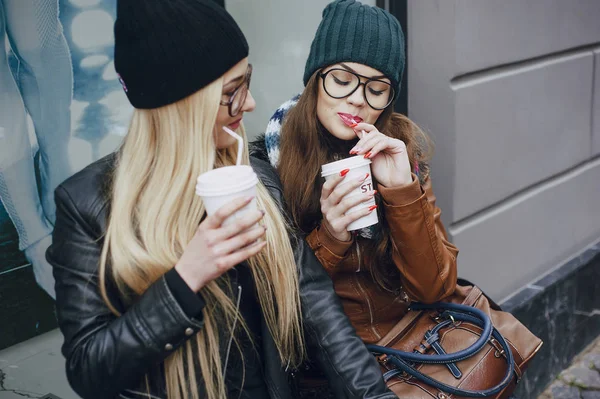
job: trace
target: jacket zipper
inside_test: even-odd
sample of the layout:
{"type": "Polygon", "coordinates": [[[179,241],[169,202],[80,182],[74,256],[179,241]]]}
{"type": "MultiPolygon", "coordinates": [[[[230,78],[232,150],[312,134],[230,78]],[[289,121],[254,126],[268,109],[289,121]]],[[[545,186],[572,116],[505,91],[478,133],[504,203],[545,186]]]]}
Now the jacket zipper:
{"type": "MultiPolygon", "coordinates": [[[[227,371],[227,367],[230,353],[231,347],[233,341],[235,330],[237,323],[242,292],[242,286],[238,284],[237,288],[236,313],[233,324],[230,338],[228,343],[225,360],[223,370],[223,379],[225,380],[226,375],[227,371]]],[[[236,274],[236,285],[237,283],[237,273],[236,274]]],[[[232,269],[234,270],[236,271],[238,270],[232,269]]]]}
{"type": "Polygon", "coordinates": [[[374,319],[373,312],[370,300],[366,292],[362,286],[359,278],[358,273],[361,269],[362,260],[361,256],[360,245],[358,241],[356,241],[356,254],[358,261],[359,266],[355,274],[355,280],[358,287],[366,301],[369,313],[370,319],[369,329],[374,336],[380,341],[381,337],[377,332],[374,327],[374,319]]]}
{"type": "Polygon", "coordinates": [[[356,251],[358,262],[358,268],[356,271],[356,272],[360,272],[361,271],[362,261],[361,253],[360,249],[360,245],[358,241],[358,233],[356,232],[354,232],[356,245],[356,251]]]}

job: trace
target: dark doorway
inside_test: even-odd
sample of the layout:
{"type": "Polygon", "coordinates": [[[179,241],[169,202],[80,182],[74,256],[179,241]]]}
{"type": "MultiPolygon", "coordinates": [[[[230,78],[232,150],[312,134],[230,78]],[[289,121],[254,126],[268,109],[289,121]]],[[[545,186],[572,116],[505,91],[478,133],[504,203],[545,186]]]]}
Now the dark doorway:
{"type": "Polygon", "coordinates": [[[407,77],[408,73],[407,69],[408,61],[408,43],[407,39],[408,35],[407,28],[407,0],[377,0],[376,5],[381,8],[385,9],[397,18],[402,26],[405,37],[406,45],[406,55],[407,59],[401,85],[401,91],[398,99],[395,105],[395,111],[408,116],[408,94],[407,77]]]}

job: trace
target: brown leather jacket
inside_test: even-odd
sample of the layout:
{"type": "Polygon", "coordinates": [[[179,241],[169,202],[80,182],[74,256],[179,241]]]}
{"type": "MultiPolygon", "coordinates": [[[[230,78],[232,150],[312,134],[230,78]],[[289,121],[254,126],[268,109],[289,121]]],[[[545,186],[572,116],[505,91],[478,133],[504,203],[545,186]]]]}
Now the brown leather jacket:
{"type": "Polygon", "coordinates": [[[454,292],[457,278],[456,258],[459,250],[448,241],[444,227],[440,219],[441,211],[435,204],[436,199],[432,191],[430,179],[426,178],[422,185],[414,174],[413,183],[399,188],[387,188],[379,185],[378,190],[383,200],[379,205],[384,207],[384,215],[390,226],[393,245],[393,255],[391,260],[400,271],[403,288],[393,292],[385,291],[376,284],[368,268],[370,254],[361,251],[365,239],[361,237],[345,242],[337,240],[324,226],[318,227],[307,236],[307,241],[324,267],[332,278],[336,292],[341,299],[345,311],[360,337],[367,343],[376,343],[406,314],[408,303],[413,300],[429,303],[445,298],[454,292]]]}

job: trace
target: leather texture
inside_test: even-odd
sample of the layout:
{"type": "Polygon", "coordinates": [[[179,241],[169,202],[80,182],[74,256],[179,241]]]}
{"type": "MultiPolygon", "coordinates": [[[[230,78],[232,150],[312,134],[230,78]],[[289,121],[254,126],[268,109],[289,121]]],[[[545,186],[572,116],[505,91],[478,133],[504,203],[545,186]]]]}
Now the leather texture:
{"type": "Polygon", "coordinates": [[[456,284],[457,272],[456,260],[459,250],[448,241],[444,227],[441,221],[441,210],[436,205],[436,200],[429,177],[421,185],[417,177],[413,174],[413,182],[407,186],[395,188],[378,187],[383,207],[383,214],[389,226],[393,247],[390,262],[399,270],[401,279],[398,283],[398,290],[392,291],[383,290],[376,284],[369,269],[371,254],[364,250],[365,239],[359,237],[347,242],[339,241],[322,225],[311,232],[307,237],[307,241],[333,280],[336,292],[340,298],[346,312],[360,337],[367,343],[376,343],[406,314],[409,302],[414,301],[432,303],[440,300],[452,294],[456,284]]]}
{"type": "MultiPolygon", "coordinates": [[[[114,286],[109,284],[108,291],[109,298],[122,314],[119,318],[111,313],[99,293],[98,267],[107,218],[110,211],[108,190],[116,157],[113,153],[87,167],[67,180],[56,190],[57,218],[52,244],[47,253],[47,258],[53,266],[57,293],[56,303],[59,326],[64,336],[62,352],[66,359],[67,377],[74,390],[84,399],[135,398],[166,398],[162,362],[203,327],[203,320],[188,318],[171,292],[163,276],[155,282],[142,295],[124,304],[114,286]],[[149,376],[151,397],[140,393],[146,390],[144,376],[149,376]]],[[[366,349],[345,315],[328,276],[304,240],[294,238],[293,243],[298,267],[303,323],[308,344],[315,349],[310,355],[316,359],[325,372],[332,388],[338,398],[395,398],[383,382],[377,362],[366,349]]],[[[290,372],[280,360],[273,340],[263,320],[262,325],[262,354],[265,378],[271,399],[292,398],[294,394],[290,384],[290,372]]],[[[252,159],[252,165],[262,182],[283,209],[282,193],[277,175],[268,163],[252,159]]],[[[227,342],[226,336],[220,342],[227,342]]]]}
{"type": "MultiPolygon", "coordinates": [[[[476,307],[489,316],[493,324],[509,344],[514,359],[515,373],[512,382],[501,392],[489,398],[504,399],[509,397],[530,361],[542,346],[542,341],[531,333],[525,326],[509,313],[501,311],[499,307],[485,296],[478,287],[471,285],[457,285],[455,293],[444,301],[476,307]]],[[[462,374],[461,378],[456,378],[444,364],[422,364],[415,366],[419,371],[440,382],[467,390],[483,390],[491,388],[501,382],[506,373],[507,364],[498,341],[490,340],[481,351],[469,358],[455,363],[462,374]]],[[[376,344],[408,352],[418,351],[425,354],[435,354],[434,350],[424,339],[425,333],[437,324],[437,310],[412,310],[376,344]]],[[[463,397],[448,394],[405,374],[388,379],[388,387],[401,398],[425,399],[462,399],[463,397]]],[[[455,322],[440,331],[440,344],[446,353],[454,353],[467,348],[476,342],[483,331],[480,327],[468,322],[455,322]]],[[[385,355],[379,357],[383,373],[393,370],[394,366],[387,362],[385,355]]]]}

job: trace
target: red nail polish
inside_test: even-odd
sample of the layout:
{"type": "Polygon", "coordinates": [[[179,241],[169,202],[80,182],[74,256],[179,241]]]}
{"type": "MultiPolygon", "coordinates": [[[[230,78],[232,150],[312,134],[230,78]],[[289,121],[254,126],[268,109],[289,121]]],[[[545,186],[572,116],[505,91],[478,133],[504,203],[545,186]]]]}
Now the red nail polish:
{"type": "Polygon", "coordinates": [[[371,212],[377,208],[377,205],[372,205],[374,206],[369,207],[369,211],[371,212]]]}
{"type": "Polygon", "coordinates": [[[367,152],[364,156],[365,159],[369,158],[371,156],[371,152],[369,152],[371,151],[367,152]]]}
{"type": "Polygon", "coordinates": [[[349,169],[345,169],[340,172],[340,176],[344,177],[349,171],[349,169]]]}
{"type": "Polygon", "coordinates": [[[368,172],[365,177],[366,180],[370,175],[368,172]]]}
{"type": "Polygon", "coordinates": [[[377,190],[374,190],[373,192],[373,196],[377,194],[377,190]]]}

